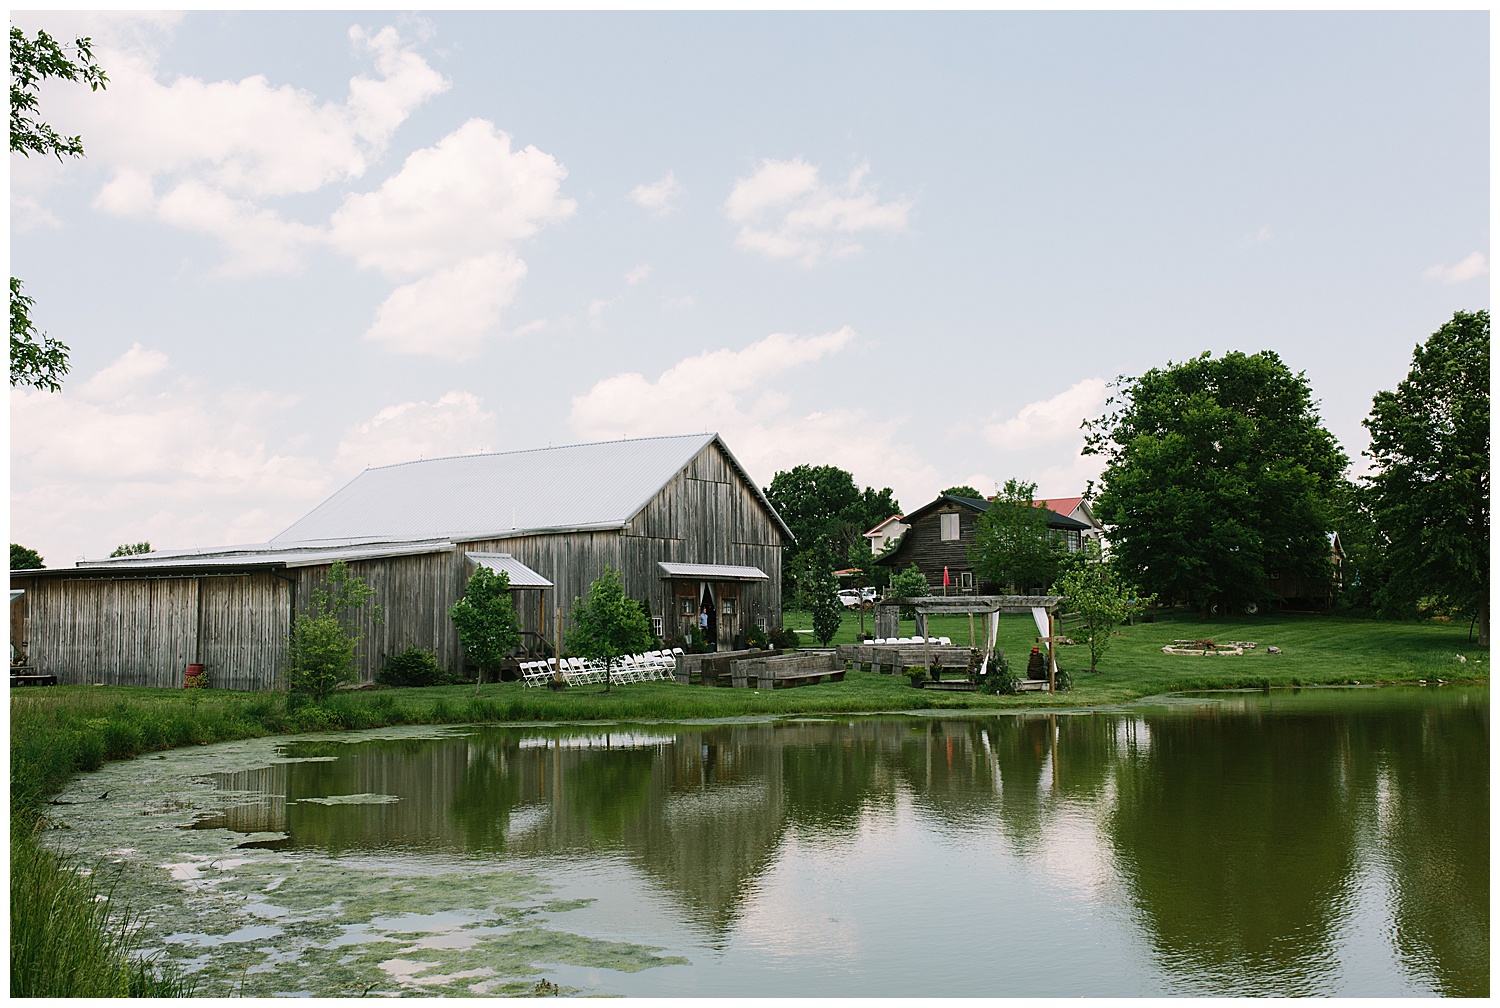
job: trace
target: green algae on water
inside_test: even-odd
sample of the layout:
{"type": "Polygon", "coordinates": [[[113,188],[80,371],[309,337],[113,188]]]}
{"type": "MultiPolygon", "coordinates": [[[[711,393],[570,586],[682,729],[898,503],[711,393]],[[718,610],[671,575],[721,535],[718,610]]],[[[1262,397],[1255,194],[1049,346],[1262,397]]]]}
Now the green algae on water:
{"type": "MultiPolygon", "coordinates": [[[[140,910],[144,956],[159,958],[193,979],[201,996],[508,995],[530,994],[551,963],[630,972],[686,960],[657,955],[657,948],[587,937],[551,925],[593,901],[549,899],[554,887],[538,875],[489,862],[449,855],[332,855],[318,851],[278,849],[288,834],[275,830],[244,832],[214,827],[228,811],[287,799],[236,785],[247,775],[292,760],[324,763],[337,757],[289,757],[284,751],[295,743],[352,743],[375,739],[406,741],[463,736],[463,731],[418,726],[353,733],[244,741],[161,753],[156,758],[112,764],[75,780],[59,797],[51,844],[109,865],[118,896],[140,910]]],[[[291,799],[329,807],[329,814],[350,815],[401,800],[373,791],[291,799]]]]}

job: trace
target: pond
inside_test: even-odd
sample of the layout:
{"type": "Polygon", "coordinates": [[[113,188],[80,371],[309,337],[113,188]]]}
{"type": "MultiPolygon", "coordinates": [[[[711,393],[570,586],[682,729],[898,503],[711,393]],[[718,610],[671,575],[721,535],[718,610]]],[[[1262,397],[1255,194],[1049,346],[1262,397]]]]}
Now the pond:
{"type": "Polygon", "coordinates": [[[139,908],[148,948],[193,975],[204,995],[517,994],[545,979],[566,993],[650,996],[1105,996],[1200,995],[1487,996],[1489,988],[1488,690],[1480,686],[1235,692],[1152,699],[1130,707],[975,716],[946,713],[757,719],[678,724],[423,727],[251,741],[180,750],[108,766],[71,784],[55,811],[57,845],[118,866],[119,894],[139,908]]]}

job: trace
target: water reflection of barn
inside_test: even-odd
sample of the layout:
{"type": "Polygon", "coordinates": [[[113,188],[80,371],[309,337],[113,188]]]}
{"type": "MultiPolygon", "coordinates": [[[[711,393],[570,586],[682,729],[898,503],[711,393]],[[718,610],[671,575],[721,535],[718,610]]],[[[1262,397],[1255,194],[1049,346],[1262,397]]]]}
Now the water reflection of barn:
{"type": "Polygon", "coordinates": [[[176,686],[187,663],[203,662],[215,687],[265,689],[275,682],[290,621],[339,559],[372,586],[384,620],[366,620],[359,672],[369,681],[388,655],[412,645],[433,648],[444,667],[457,668],[464,656],[447,612],[479,563],[510,572],[523,625],[537,651],[554,637],[554,606],[568,610],[607,566],[622,572],[627,594],[648,606],[660,635],[676,636],[708,606],[714,637],[730,645],[751,625],[780,626],[781,551],[792,533],[717,434],[701,434],[427,460],[369,469],[268,543],[81,561],[76,567],[12,572],[12,588],[27,590],[32,664],[65,682],[176,686]]]}

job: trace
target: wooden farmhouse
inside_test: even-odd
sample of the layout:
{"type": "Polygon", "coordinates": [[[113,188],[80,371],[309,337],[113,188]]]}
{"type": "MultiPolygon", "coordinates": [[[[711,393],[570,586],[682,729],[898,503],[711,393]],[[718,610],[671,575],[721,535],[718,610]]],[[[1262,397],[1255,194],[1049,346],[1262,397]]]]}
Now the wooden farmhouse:
{"type": "Polygon", "coordinates": [[[751,626],[780,627],[781,552],[793,534],[717,434],[699,434],[434,459],[368,469],[285,531],[264,544],[139,555],[11,574],[12,589],[24,589],[26,646],[31,666],[66,683],[178,686],[188,663],[203,663],[214,688],[269,689],[278,684],[291,620],[340,559],[374,589],[382,620],[365,619],[359,662],[361,679],[371,681],[387,656],[413,646],[433,649],[444,668],[458,668],[465,658],[448,612],[478,565],[507,571],[528,643],[538,651],[555,638],[556,607],[561,606],[565,628],[574,602],[608,566],[622,573],[626,593],[648,606],[656,633],[675,640],[708,609],[710,638],[729,648],[751,626]]]}
{"type": "MultiPolygon", "coordinates": [[[[1013,588],[1022,591],[1032,586],[1003,586],[980,581],[974,573],[969,551],[975,540],[976,520],[991,507],[991,501],[944,495],[906,516],[901,521],[910,527],[891,551],[877,558],[875,562],[898,572],[915,564],[927,579],[930,594],[944,595],[944,571],[948,574],[947,595],[971,594],[990,595],[1008,594],[1013,588]]],[[[1073,552],[1078,551],[1091,527],[1083,522],[1048,509],[1048,528],[1073,552]]]]}

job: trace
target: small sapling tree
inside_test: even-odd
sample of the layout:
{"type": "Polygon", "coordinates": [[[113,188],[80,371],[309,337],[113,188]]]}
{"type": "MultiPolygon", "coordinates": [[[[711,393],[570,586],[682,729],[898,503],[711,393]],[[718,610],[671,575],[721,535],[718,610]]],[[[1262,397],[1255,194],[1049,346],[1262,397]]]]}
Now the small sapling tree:
{"type": "MultiPolygon", "coordinates": [[[[347,565],[340,560],[332,565],[326,585],[311,591],[307,609],[294,618],[287,648],[287,684],[290,695],[316,702],[324,700],[341,684],[353,678],[355,653],[362,636],[349,626],[375,593],[362,579],[349,573],[347,565]]],[[[374,619],[379,622],[379,607],[374,610],[374,619]]]]}
{"type": "Polygon", "coordinates": [[[812,620],[814,635],[821,645],[826,646],[841,628],[844,608],[838,596],[838,581],[830,569],[818,573],[810,588],[812,620]]]}
{"type": "Polygon", "coordinates": [[[504,657],[521,642],[521,629],[511,598],[508,574],[480,566],[470,579],[463,595],[451,608],[449,614],[455,625],[466,653],[479,666],[480,672],[476,686],[476,696],[487,672],[498,672],[504,657]]]}
{"type": "Polygon", "coordinates": [[[636,653],[649,649],[654,641],[649,619],[639,604],[625,595],[620,574],[607,566],[602,575],[591,584],[587,597],[574,600],[573,625],[566,636],[569,649],[582,657],[603,662],[606,670],[605,693],[611,692],[611,668],[614,661],[623,655],[636,653]]]}
{"type": "Polygon", "coordinates": [[[1090,650],[1090,672],[1096,672],[1098,663],[1110,646],[1115,628],[1126,618],[1144,608],[1138,589],[1122,580],[1102,555],[1097,543],[1088,539],[1065,575],[1057,581],[1055,591],[1066,598],[1066,605],[1081,615],[1084,621],[1074,635],[1083,637],[1090,650]]]}

